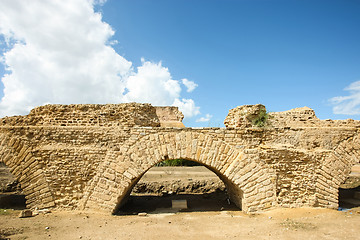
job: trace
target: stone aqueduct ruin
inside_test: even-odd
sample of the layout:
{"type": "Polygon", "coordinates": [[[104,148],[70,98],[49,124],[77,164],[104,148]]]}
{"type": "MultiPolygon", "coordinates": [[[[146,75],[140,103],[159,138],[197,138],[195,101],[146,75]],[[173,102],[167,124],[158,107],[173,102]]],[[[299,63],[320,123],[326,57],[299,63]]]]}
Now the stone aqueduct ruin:
{"type": "Polygon", "coordinates": [[[348,120],[318,120],[313,110],[305,107],[283,112],[270,113],[265,126],[259,127],[253,125],[254,121],[265,108],[261,105],[248,105],[231,109],[225,121],[226,128],[185,128],[182,123],[183,114],[174,107],[154,107],[149,104],[131,104],[83,105],[48,105],[35,108],[26,116],[7,117],[0,119],[0,161],[4,162],[19,181],[25,194],[28,208],[87,209],[114,212],[125,202],[133,187],[147,170],[163,160],[181,158],[199,162],[218,175],[225,184],[231,200],[245,212],[261,211],[277,207],[313,207],[338,208],[338,189],[348,176],[353,165],[360,163],[360,121],[348,120]]]}

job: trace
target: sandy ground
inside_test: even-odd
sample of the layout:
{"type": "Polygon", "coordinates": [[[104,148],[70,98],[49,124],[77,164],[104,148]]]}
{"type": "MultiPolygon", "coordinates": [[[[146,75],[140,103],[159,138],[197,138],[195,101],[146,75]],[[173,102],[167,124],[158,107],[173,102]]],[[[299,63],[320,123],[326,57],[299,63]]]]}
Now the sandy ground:
{"type": "MultiPolygon", "coordinates": [[[[360,239],[360,208],[354,208],[344,212],[326,209],[303,208],[299,209],[276,209],[261,213],[250,215],[245,214],[234,206],[227,203],[226,193],[221,192],[214,193],[169,195],[164,196],[134,195],[127,208],[125,215],[107,215],[94,212],[62,211],[53,211],[47,214],[41,214],[28,218],[17,218],[20,210],[0,209],[0,239],[119,239],[227,239],[355,239],[360,239]],[[186,199],[189,207],[187,211],[177,211],[171,208],[172,199],[186,199]],[[138,216],[137,212],[148,212],[147,216],[138,216]]],[[[213,180],[218,178],[212,173],[201,167],[193,168],[153,168],[143,177],[142,182],[156,182],[176,180],[189,181],[208,179],[213,180]]]]}
{"type": "Polygon", "coordinates": [[[317,239],[360,239],[360,211],[345,212],[323,209],[305,209],[278,209],[255,215],[247,215],[239,211],[190,212],[164,213],[150,214],[144,217],[140,216],[114,216],[95,213],[75,212],[54,212],[29,218],[17,218],[17,210],[8,215],[0,214],[0,228],[3,233],[15,233],[9,239],[317,239]]]}

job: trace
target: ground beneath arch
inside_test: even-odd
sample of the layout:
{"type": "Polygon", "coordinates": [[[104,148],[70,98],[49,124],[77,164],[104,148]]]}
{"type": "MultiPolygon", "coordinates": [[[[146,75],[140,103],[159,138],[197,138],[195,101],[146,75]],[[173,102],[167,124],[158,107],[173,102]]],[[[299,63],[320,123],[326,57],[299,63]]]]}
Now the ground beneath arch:
{"type": "Polygon", "coordinates": [[[203,166],[195,166],[191,167],[154,167],[149,170],[134,187],[128,201],[120,210],[117,215],[135,215],[140,212],[155,213],[173,213],[172,204],[172,200],[186,200],[188,208],[182,211],[194,212],[209,211],[232,210],[240,210],[229,200],[224,183],[220,179],[217,175],[203,166]]]}

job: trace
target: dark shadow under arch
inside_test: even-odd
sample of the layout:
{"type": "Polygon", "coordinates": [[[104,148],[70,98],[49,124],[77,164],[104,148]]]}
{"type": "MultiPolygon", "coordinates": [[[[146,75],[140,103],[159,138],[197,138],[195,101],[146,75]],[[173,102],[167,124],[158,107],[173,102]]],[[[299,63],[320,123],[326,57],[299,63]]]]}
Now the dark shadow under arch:
{"type": "Polygon", "coordinates": [[[351,170],[348,176],[345,181],[341,184],[338,190],[338,192],[339,210],[344,211],[350,210],[353,208],[359,208],[360,206],[360,164],[355,164],[351,169],[351,170]]]}
{"type": "Polygon", "coordinates": [[[349,210],[353,208],[359,208],[360,206],[360,186],[356,186],[358,187],[350,188],[339,188],[339,198],[338,196],[339,204],[339,210],[349,210]]]}
{"type": "Polygon", "coordinates": [[[11,173],[9,168],[2,162],[0,162],[0,208],[9,209],[7,208],[18,209],[25,209],[26,207],[26,201],[25,196],[21,188],[21,186],[17,178],[12,174],[11,173]]]}
{"type": "MultiPolygon", "coordinates": [[[[223,184],[223,188],[215,188],[214,191],[208,192],[193,193],[177,191],[176,190],[169,194],[168,191],[166,194],[158,192],[158,194],[139,194],[133,195],[131,194],[135,187],[144,176],[151,169],[156,168],[160,170],[167,167],[158,167],[157,164],[170,159],[164,158],[141,174],[138,178],[136,178],[128,188],[125,194],[126,194],[118,204],[113,212],[116,215],[127,215],[136,214],[140,212],[152,212],[156,213],[165,212],[171,212],[178,211],[171,208],[171,204],[172,200],[186,200],[189,208],[181,211],[209,211],[232,210],[242,210],[231,201],[227,188],[234,188],[231,182],[213,168],[197,161],[190,159],[183,159],[185,160],[197,163],[195,167],[186,167],[189,168],[205,168],[216,175],[220,179],[223,184]]],[[[171,167],[175,170],[183,167],[171,167]]]]}

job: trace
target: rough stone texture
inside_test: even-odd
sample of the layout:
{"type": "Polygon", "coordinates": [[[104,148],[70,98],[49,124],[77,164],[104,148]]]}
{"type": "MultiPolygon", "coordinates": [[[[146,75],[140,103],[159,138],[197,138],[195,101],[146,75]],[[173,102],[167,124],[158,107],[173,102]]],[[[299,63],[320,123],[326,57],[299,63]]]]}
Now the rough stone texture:
{"type": "MultiPolygon", "coordinates": [[[[7,166],[3,163],[0,162],[0,194],[6,192],[14,192],[21,193],[21,187],[19,183],[16,179],[10,172],[10,171],[7,166]]],[[[1,200],[1,195],[0,198],[1,200]]]]}
{"type": "Polygon", "coordinates": [[[224,121],[224,125],[228,128],[238,128],[251,127],[255,124],[253,124],[254,119],[256,119],[260,113],[260,111],[265,111],[266,113],[266,109],[264,105],[260,104],[255,104],[257,105],[247,105],[239,106],[233,109],[229,110],[229,114],[228,115],[225,119],[224,121]]]}
{"type": "MultiPolygon", "coordinates": [[[[199,162],[218,175],[225,185],[232,201],[246,212],[260,211],[276,207],[315,207],[338,208],[338,188],[350,174],[352,166],[359,163],[360,142],[359,137],[360,122],[352,120],[338,121],[317,119],[312,110],[307,108],[297,109],[281,113],[271,113],[265,128],[254,127],[237,122],[238,117],[235,112],[227,117],[228,128],[182,128],[160,127],[160,121],[156,114],[156,108],[148,104],[138,104],[132,103],[113,105],[48,105],[34,109],[28,116],[7,117],[0,120],[0,161],[6,164],[22,186],[29,208],[87,209],[111,212],[116,211],[126,200],[132,189],[147,170],[163,160],[181,158],[199,162]]],[[[251,112],[253,106],[245,106],[251,112]]]]}
{"type": "Polygon", "coordinates": [[[23,210],[22,210],[19,215],[19,218],[24,218],[31,217],[33,216],[33,212],[31,210],[27,209],[23,210]]]}
{"type": "Polygon", "coordinates": [[[140,182],[136,184],[132,192],[134,193],[138,193],[159,194],[172,192],[177,194],[182,193],[190,194],[195,193],[209,193],[217,191],[224,191],[225,187],[222,181],[220,179],[215,181],[213,180],[208,180],[184,181],[178,180],[172,181],[150,182],[140,182]]]}
{"type": "Polygon", "coordinates": [[[340,188],[347,189],[356,188],[360,186],[360,164],[359,164],[352,166],[351,172],[345,182],[340,185],[340,188]]]}
{"type": "Polygon", "coordinates": [[[184,117],[184,115],[179,111],[177,107],[172,107],[166,106],[168,107],[155,107],[156,109],[156,113],[159,119],[161,128],[162,127],[181,127],[179,128],[185,127],[182,121],[184,117]]]}
{"type": "Polygon", "coordinates": [[[47,126],[51,125],[60,126],[125,126],[129,127],[138,126],[143,126],[156,127],[160,126],[160,122],[154,107],[148,104],[127,103],[129,104],[108,104],[104,105],[100,104],[54,105],[47,105],[34,108],[29,115],[25,116],[6,117],[2,119],[2,123],[6,125],[21,126],[47,126]]]}

